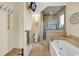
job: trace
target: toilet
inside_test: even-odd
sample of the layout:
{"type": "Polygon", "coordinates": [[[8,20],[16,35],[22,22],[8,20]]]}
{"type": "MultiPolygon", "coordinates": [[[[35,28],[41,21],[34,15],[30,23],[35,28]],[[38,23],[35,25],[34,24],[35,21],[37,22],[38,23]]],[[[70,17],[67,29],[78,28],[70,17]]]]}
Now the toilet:
{"type": "Polygon", "coordinates": [[[37,32],[36,31],[34,38],[36,43],[38,41],[38,37],[39,33],[37,32]]]}

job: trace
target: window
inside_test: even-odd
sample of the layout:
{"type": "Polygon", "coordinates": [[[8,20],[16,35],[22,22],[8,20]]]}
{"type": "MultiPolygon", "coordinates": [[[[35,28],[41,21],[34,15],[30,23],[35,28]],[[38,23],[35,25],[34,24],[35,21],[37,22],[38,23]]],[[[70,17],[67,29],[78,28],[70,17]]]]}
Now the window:
{"type": "Polygon", "coordinates": [[[60,15],[56,20],[57,20],[56,23],[54,21],[48,22],[48,28],[47,26],[48,30],[60,30],[64,29],[64,13],[60,15]]]}
{"type": "Polygon", "coordinates": [[[64,27],[64,14],[63,14],[59,16],[59,29],[63,29],[64,27]]]}
{"type": "Polygon", "coordinates": [[[57,24],[48,24],[48,30],[56,30],[57,28],[57,24]]]}

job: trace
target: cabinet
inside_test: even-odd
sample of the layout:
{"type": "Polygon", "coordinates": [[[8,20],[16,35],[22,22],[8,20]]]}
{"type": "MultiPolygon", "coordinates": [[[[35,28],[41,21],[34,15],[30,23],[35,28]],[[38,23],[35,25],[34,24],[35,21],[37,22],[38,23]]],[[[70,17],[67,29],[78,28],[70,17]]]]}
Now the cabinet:
{"type": "Polygon", "coordinates": [[[1,11],[0,12],[0,55],[5,55],[7,53],[8,49],[8,16],[7,12],[1,11]]]}

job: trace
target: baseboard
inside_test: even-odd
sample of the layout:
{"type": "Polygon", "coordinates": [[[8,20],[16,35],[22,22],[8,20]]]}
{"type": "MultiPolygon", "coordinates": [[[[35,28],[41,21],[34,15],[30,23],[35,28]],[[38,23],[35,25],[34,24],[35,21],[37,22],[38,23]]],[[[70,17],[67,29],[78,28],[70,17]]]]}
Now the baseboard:
{"type": "Polygon", "coordinates": [[[32,49],[32,45],[28,45],[26,51],[24,51],[24,56],[28,56],[32,49]]]}
{"type": "Polygon", "coordinates": [[[12,50],[14,48],[11,48],[3,55],[6,56],[6,54],[12,50]]]}

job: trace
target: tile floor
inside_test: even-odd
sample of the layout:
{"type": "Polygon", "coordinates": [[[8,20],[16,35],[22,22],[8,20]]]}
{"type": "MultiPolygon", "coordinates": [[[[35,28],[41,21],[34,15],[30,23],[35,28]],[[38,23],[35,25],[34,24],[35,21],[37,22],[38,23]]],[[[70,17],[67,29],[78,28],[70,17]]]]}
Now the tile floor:
{"type": "Polygon", "coordinates": [[[30,53],[29,52],[29,56],[50,56],[49,50],[45,47],[47,46],[45,46],[39,42],[40,43],[35,43],[31,46],[33,47],[30,53]]]}
{"type": "MultiPolygon", "coordinates": [[[[45,41],[41,42],[33,43],[32,45],[32,49],[29,54],[29,56],[50,56],[49,49],[48,51],[47,45],[45,41]]],[[[20,53],[21,55],[22,51],[23,50],[15,48],[13,49],[8,53],[4,56],[21,56],[20,53]]]]}

